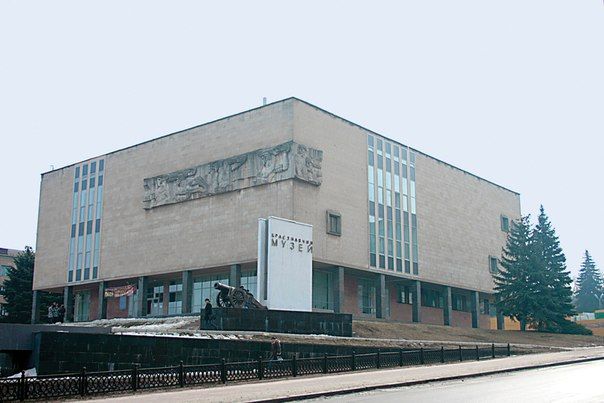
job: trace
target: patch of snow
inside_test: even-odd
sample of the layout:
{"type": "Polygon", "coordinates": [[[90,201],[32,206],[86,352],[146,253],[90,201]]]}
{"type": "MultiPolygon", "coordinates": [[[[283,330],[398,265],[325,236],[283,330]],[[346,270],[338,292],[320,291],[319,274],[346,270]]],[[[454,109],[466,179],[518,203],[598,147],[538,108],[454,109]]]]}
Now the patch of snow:
{"type": "Polygon", "coordinates": [[[122,328],[143,330],[150,331],[162,331],[172,329],[176,329],[180,327],[186,326],[191,324],[198,320],[198,316],[177,316],[179,317],[156,318],[125,318],[103,319],[86,322],[65,323],[64,326],[93,327],[110,327],[114,329],[114,332],[122,328]]]}
{"type": "MultiPolygon", "coordinates": [[[[35,367],[34,368],[28,369],[24,371],[26,377],[37,377],[37,371],[35,367]]],[[[22,374],[20,372],[13,375],[6,377],[9,378],[13,378],[11,379],[17,378],[21,378],[22,374]]]]}
{"type": "MultiPolygon", "coordinates": [[[[128,330],[145,331],[151,332],[156,331],[160,332],[183,327],[188,325],[194,321],[188,320],[179,320],[177,321],[169,321],[162,323],[147,323],[138,325],[128,326],[128,330]]],[[[119,326],[113,326],[114,329],[119,326]]]]}

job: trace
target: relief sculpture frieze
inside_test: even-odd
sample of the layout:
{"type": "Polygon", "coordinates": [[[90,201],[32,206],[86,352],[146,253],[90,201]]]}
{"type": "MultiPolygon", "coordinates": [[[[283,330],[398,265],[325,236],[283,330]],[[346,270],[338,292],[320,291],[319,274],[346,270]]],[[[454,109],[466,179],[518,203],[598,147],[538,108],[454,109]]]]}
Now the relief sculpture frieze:
{"type": "Polygon", "coordinates": [[[321,170],[323,152],[291,141],[273,147],[255,150],[244,154],[149,178],[144,178],[144,191],[143,208],[150,209],[156,207],[210,196],[260,185],[291,179],[296,179],[320,186],[322,177],[321,170]]]}

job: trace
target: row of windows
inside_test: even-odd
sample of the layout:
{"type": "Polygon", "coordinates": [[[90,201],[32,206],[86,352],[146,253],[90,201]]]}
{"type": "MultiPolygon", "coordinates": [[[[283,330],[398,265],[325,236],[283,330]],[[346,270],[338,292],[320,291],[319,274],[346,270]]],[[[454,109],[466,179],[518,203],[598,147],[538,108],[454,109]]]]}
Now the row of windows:
{"type": "MultiPolygon", "coordinates": [[[[443,293],[437,290],[427,289],[422,289],[421,294],[421,305],[425,307],[431,307],[443,309],[445,305],[445,302],[443,293]]],[[[452,310],[457,311],[470,312],[469,298],[463,294],[451,293],[452,303],[452,310]]],[[[397,302],[405,304],[413,304],[413,291],[411,286],[400,286],[397,302]]],[[[490,304],[488,299],[481,300],[480,309],[481,314],[490,314],[490,304]]]]}
{"type": "Polygon", "coordinates": [[[75,167],[73,200],[72,205],[72,218],[71,222],[68,265],[68,282],[87,280],[98,278],[100,255],[101,223],[102,213],[104,167],[104,160],[98,160],[75,167]]]}
{"type": "MultiPolygon", "coordinates": [[[[210,299],[212,305],[216,306],[216,298],[219,292],[214,287],[214,283],[219,282],[228,285],[229,279],[227,274],[214,275],[195,278],[193,282],[192,305],[192,312],[196,313],[200,312],[205,304],[205,298],[210,299]]],[[[147,289],[146,293],[147,309],[147,313],[152,316],[162,315],[164,311],[164,288],[163,284],[152,284],[147,289]]],[[[167,312],[169,315],[182,313],[182,302],[183,292],[182,281],[176,280],[170,282],[168,291],[167,312]]],[[[255,295],[257,291],[257,277],[255,271],[243,271],[241,277],[241,285],[255,295]]]]}
{"type": "Polygon", "coordinates": [[[368,178],[370,246],[370,266],[402,272],[418,274],[418,253],[417,230],[415,174],[415,154],[403,146],[388,142],[368,134],[368,178]]]}
{"type": "MultiPolygon", "coordinates": [[[[97,163],[97,161],[94,161],[90,163],[90,171],[91,175],[96,173],[97,163]]],[[[86,177],[88,174],[88,170],[89,166],[88,164],[84,164],[82,167],[82,177],[86,177]]],[[[98,163],[99,172],[103,172],[104,170],[104,160],[99,160],[98,163]]],[[[80,166],[75,167],[75,177],[76,179],[80,178],[80,166]]]]}

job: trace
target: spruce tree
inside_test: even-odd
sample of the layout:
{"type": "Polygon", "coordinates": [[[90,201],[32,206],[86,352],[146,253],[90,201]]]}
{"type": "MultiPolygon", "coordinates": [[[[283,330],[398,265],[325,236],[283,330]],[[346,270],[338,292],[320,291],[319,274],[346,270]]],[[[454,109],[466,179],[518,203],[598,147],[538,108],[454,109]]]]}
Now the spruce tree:
{"type": "Polygon", "coordinates": [[[572,299],[571,279],[570,274],[566,267],[566,259],[555,231],[542,205],[537,224],[531,234],[531,240],[534,256],[534,265],[533,270],[538,281],[536,282],[540,303],[533,312],[533,319],[539,330],[552,330],[558,328],[565,323],[567,317],[575,314],[572,299]]]}
{"type": "Polygon", "coordinates": [[[24,251],[19,253],[14,259],[15,267],[8,269],[8,277],[5,281],[3,295],[6,301],[5,307],[7,315],[3,320],[15,323],[27,323],[30,321],[32,304],[32,292],[33,272],[35,255],[31,247],[26,247],[24,251]]]}
{"type": "Polygon", "coordinates": [[[576,302],[577,310],[580,312],[592,312],[600,308],[600,300],[604,291],[604,281],[601,274],[597,268],[596,265],[588,251],[586,250],[577,281],[576,302]]]}
{"type": "Polygon", "coordinates": [[[528,214],[512,224],[500,262],[502,270],[493,275],[495,284],[496,302],[497,307],[503,315],[508,316],[520,322],[521,330],[525,330],[526,324],[533,321],[532,313],[539,303],[535,289],[535,278],[532,270],[533,262],[533,257],[531,241],[531,230],[528,214]]]}
{"type": "MultiPolygon", "coordinates": [[[[33,277],[35,258],[35,254],[31,247],[26,246],[24,251],[17,254],[14,259],[15,267],[8,269],[8,274],[7,278],[4,282],[4,289],[1,293],[4,297],[6,301],[5,308],[8,316],[3,317],[2,321],[14,323],[30,323],[32,310],[33,284],[33,277]]],[[[40,313],[42,318],[46,313],[49,305],[56,301],[60,301],[61,297],[57,294],[41,293],[40,300],[40,313]]]]}

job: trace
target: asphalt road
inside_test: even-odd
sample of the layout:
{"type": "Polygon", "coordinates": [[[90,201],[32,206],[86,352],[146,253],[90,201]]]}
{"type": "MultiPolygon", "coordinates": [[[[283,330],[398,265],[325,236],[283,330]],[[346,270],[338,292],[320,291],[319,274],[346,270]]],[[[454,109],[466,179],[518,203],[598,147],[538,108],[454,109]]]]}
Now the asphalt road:
{"type": "Polygon", "coordinates": [[[446,382],[433,383],[417,386],[378,390],[356,394],[318,399],[314,401],[337,402],[445,402],[449,403],[486,402],[491,403],[502,402],[529,403],[552,402],[604,402],[604,360],[592,362],[541,369],[516,372],[498,375],[446,382]]]}

